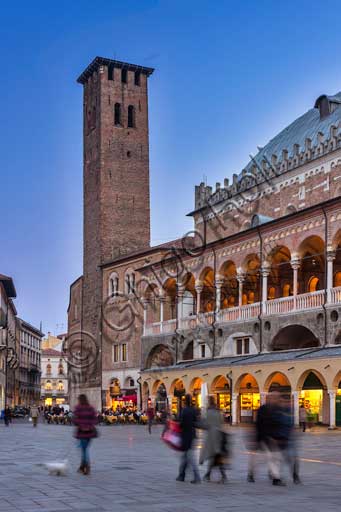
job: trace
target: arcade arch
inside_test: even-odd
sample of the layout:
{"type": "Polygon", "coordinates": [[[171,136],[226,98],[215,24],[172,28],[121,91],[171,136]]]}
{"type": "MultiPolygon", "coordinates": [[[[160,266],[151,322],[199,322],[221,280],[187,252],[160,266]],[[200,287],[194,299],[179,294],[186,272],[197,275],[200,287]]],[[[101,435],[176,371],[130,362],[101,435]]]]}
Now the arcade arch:
{"type": "Polygon", "coordinates": [[[165,367],[174,365],[174,359],[172,354],[170,350],[167,346],[163,344],[159,344],[154,347],[150,352],[147,358],[146,364],[146,368],[161,367],[165,367]]]}
{"type": "Polygon", "coordinates": [[[295,325],[286,326],[279,331],[273,339],[271,345],[271,350],[277,351],[308,348],[311,347],[318,347],[320,344],[318,338],[307,328],[301,325],[295,325]]]}
{"type": "Polygon", "coordinates": [[[254,422],[256,418],[257,412],[260,406],[260,389],[256,379],[251,373],[245,373],[239,377],[235,385],[235,393],[238,394],[238,401],[235,413],[235,415],[241,423],[247,423],[254,422]]]}

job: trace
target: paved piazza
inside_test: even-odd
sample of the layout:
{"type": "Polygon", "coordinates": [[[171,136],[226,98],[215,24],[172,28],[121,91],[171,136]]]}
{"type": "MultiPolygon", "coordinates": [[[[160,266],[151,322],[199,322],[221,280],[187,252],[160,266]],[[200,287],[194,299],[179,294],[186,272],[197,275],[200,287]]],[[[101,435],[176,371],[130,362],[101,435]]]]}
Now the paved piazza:
{"type": "Polygon", "coordinates": [[[156,427],[150,437],[145,427],[131,426],[100,427],[100,437],[92,443],[92,474],[87,477],[76,473],[79,456],[76,442],[72,437],[73,428],[40,424],[36,430],[28,423],[20,423],[8,428],[0,425],[1,453],[0,482],[0,511],[63,511],[80,510],[98,512],[102,511],[161,512],[182,512],[222,510],[259,511],[294,511],[298,510],[321,511],[339,511],[341,502],[341,432],[330,432],[322,430],[301,435],[301,472],[304,485],[295,487],[291,482],[284,488],[273,487],[267,479],[265,467],[260,463],[258,470],[259,475],[255,484],[245,483],[247,456],[242,441],[245,430],[232,428],[235,456],[233,466],[229,473],[229,483],[223,486],[213,482],[196,485],[175,482],[178,463],[178,455],[166,447],[159,439],[161,427],[156,427]],[[49,476],[46,471],[39,463],[67,456],[71,463],[71,469],[67,477],[49,476]]]}

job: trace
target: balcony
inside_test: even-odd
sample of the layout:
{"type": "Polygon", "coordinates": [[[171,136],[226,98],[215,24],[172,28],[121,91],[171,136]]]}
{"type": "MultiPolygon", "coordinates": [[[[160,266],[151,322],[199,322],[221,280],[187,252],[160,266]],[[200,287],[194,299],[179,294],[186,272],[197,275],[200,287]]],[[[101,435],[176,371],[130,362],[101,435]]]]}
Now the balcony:
{"type": "MultiPolygon", "coordinates": [[[[222,324],[232,322],[246,321],[258,318],[261,313],[263,317],[266,316],[287,314],[317,309],[322,307],[325,302],[326,296],[325,290],[321,290],[313,292],[301,294],[269,300],[263,303],[258,302],[251,304],[223,309],[216,313],[211,312],[180,318],[178,322],[178,328],[184,330],[195,329],[198,325],[210,327],[214,322],[222,324]]],[[[156,335],[170,333],[174,332],[177,324],[177,320],[174,319],[163,322],[158,322],[146,325],[144,335],[156,335]]],[[[341,286],[327,290],[328,294],[328,298],[327,305],[341,304],[341,286]]]]}

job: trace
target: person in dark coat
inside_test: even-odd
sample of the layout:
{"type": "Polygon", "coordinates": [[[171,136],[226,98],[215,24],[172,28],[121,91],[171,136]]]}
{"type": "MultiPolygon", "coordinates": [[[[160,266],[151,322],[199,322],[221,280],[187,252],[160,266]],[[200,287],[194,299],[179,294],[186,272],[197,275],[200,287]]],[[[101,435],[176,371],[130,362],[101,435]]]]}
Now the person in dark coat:
{"type": "Polygon", "coordinates": [[[182,435],[182,447],[183,453],[179,470],[179,474],[176,480],[184,482],[187,467],[191,466],[193,471],[194,477],[191,483],[195,484],[201,482],[199,471],[194,458],[193,447],[193,442],[196,436],[196,426],[198,418],[198,410],[192,406],[191,394],[187,394],[185,397],[185,406],[182,410],[180,416],[180,424],[182,435]]]}
{"type": "MultiPolygon", "coordinates": [[[[260,407],[257,414],[255,429],[255,437],[253,441],[254,446],[253,450],[263,449],[267,455],[269,471],[274,485],[284,485],[280,477],[280,453],[279,440],[285,429],[282,423],[282,413],[280,405],[280,395],[276,391],[268,395],[267,403],[260,407]]],[[[248,482],[254,482],[254,476],[255,456],[252,452],[249,459],[248,478],[248,482]]]]}
{"type": "Polygon", "coordinates": [[[10,423],[12,422],[12,418],[11,409],[9,407],[6,407],[4,411],[4,422],[6,426],[9,426],[9,422],[10,423]]]}
{"type": "Polygon", "coordinates": [[[97,423],[97,414],[94,408],[89,403],[86,395],[82,394],[78,398],[78,404],[75,409],[73,417],[73,421],[77,428],[76,431],[75,436],[79,441],[80,446],[82,453],[81,464],[78,471],[86,475],[90,473],[90,462],[88,452],[89,445],[92,438],[97,437],[97,431],[95,426],[97,423]]]}

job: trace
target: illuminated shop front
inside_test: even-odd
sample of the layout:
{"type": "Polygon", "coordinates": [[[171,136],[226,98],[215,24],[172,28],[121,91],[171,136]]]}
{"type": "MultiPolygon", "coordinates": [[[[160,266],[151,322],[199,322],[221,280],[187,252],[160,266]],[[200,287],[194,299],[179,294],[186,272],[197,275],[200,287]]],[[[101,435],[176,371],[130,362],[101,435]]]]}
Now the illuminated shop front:
{"type": "Polygon", "coordinates": [[[227,378],[221,375],[215,378],[211,388],[211,394],[214,396],[216,405],[225,415],[229,416],[231,411],[231,398],[229,384],[227,378]]]}
{"type": "Polygon", "coordinates": [[[202,404],[201,387],[204,381],[200,378],[194,378],[191,385],[192,397],[192,401],[194,406],[198,408],[202,408],[202,404]]]}
{"type": "Polygon", "coordinates": [[[167,392],[164,384],[162,383],[161,383],[158,388],[156,393],[155,402],[155,407],[156,411],[163,411],[167,410],[167,404],[168,406],[167,399],[167,392]]]}
{"type": "Polygon", "coordinates": [[[339,383],[336,396],[336,426],[341,426],[341,382],[339,382],[339,383]]]}
{"type": "Polygon", "coordinates": [[[323,385],[320,380],[314,372],[310,372],[306,378],[303,385],[302,389],[300,393],[300,406],[304,405],[308,415],[308,421],[316,423],[319,422],[323,423],[323,385]]]}
{"type": "Polygon", "coordinates": [[[185,403],[185,395],[186,393],[183,381],[179,379],[174,382],[172,389],[173,387],[172,401],[170,405],[171,407],[171,413],[176,415],[180,413],[182,407],[184,407],[185,403]]]}
{"type": "Polygon", "coordinates": [[[239,394],[240,392],[240,421],[243,423],[251,423],[255,421],[257,412],[260,406],[260,396],[258,384],[255,378],[251,375],[247,373],[242,379],[240,383],[239,394]]]}
{"type": "Polygon", "coordinates": [[[135,394],[133,395],[115,396],[112,400],[112,408],[114,411],[118,408],[126,407],[132,408],[136,408],[137,402],[137,395],[135,394]]]}

